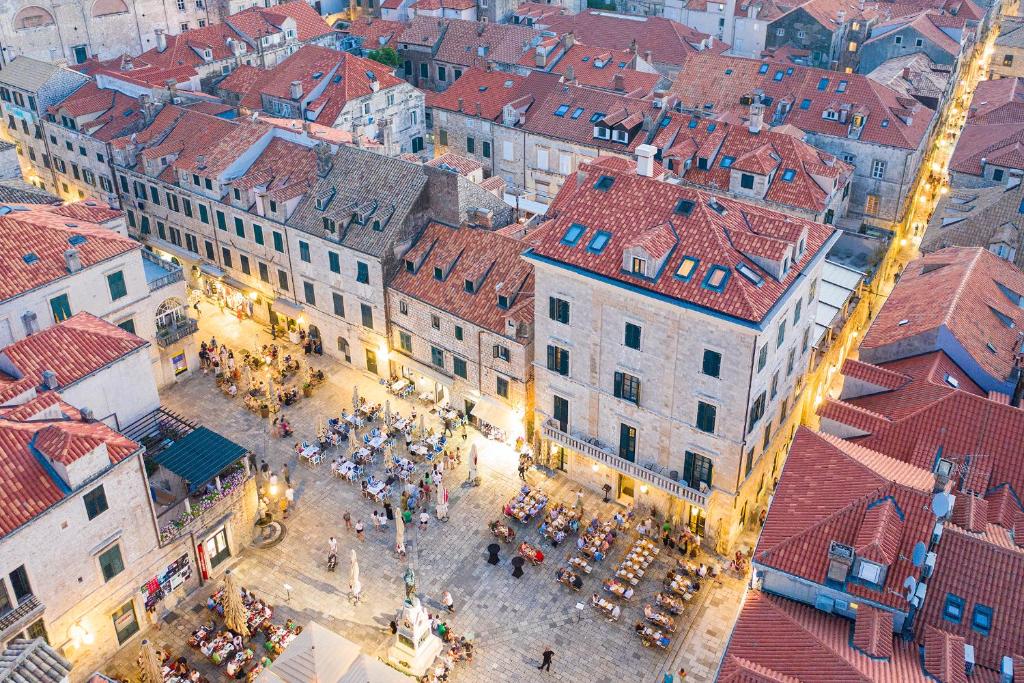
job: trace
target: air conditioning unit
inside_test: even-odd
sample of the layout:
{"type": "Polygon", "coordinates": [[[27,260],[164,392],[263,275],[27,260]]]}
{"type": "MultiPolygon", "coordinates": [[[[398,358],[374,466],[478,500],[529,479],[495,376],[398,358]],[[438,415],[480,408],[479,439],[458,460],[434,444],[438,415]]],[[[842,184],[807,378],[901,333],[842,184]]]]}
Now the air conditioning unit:
{"type": "Polygon", "coordinates": [[[180,105],[183,103],[183,99],[180,97],[175,97],[170,101],[175,105],[180,105]]]}

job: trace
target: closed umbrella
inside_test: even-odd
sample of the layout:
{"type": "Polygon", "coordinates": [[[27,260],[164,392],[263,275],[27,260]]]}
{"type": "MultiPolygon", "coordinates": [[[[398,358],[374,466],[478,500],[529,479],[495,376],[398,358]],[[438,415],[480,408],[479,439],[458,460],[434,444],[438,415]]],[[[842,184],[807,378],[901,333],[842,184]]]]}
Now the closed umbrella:
{"type": "Polygon", "coordinates": [[[419,435],[421,439],[425,437],[426,433],[424,416],[421,412],[419,423],[419,435]]]}
{"type": "Polygon", "coordinates": [[[477,477],[477,445],[474,443],[470,450],[468,467],[469,465],[469,470],[468,477],[470,481],[475,481],[477,477]]]}
{"type": "Polygon", "coordinates": [[[350,559],[350,573],[349,577],[350,589],[354,598],[358,600],[361,593],[361,585],[359,575],[359,568],[357,560],[357,555],[355,549],[352,549],[350,559]]]}
{"type": "Polygon", "coordinates": [[[436,515],[438,519],[446,519],[448,515],[448,510],[449,494],[447,488],[442,484],[438,484],[437,497],[436,515]]]}
{"type": "Polygon", "coordinates": [[[357,411],[359,407],[359,395],[358,386],[354,384],[353,389],[353,411],[357,411]]]}
{"type": "Polygon", "coordinates": [[[246,639],[250,634],[247,623],[247,614],[238,588],[231,571],[226,571],[225,576],[225,584],[223,600],[225,627],[246,639]]]}
{"type": "Polygon", "coordinates": [[[405,530],[403,518],[402,516],[403,510],[399,510],[395,516],[396,540],[396,551],[404,554],[405,544],[405,530]]]}
{"type": "Polygon", "coordinates": [[[386,400],[385,405],[384,418],[385,426],[390,427],[392,418],[391,414],[390,405],[390,400],[386,400]]]}
{"type": "Polygon", "coordinates": [[[142,641],[141,647],[140,660],[142,678],[148,683],[162,683],[163,679],[162,668],[154,648],[152,642],[147,639],[142,641]]]}

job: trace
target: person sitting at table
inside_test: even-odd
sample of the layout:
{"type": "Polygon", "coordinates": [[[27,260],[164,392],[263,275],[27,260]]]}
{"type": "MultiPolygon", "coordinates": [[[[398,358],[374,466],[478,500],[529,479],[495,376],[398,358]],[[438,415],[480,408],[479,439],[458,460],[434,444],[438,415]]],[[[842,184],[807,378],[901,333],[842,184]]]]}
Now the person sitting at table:
{"type": "Polygon", "coordinates": [[[597,592],[592,595],[592,599],[591,601],[592,605],[597,606],[600,604],[600,598],[597,592]]]}
{"type": "Polygon", "coordinates": [[[507,516],[513,516],[513,511],[510,503],[506,503],[504,507],[503,508],[503,513],[507,516]]]}
{"type": "Polygon", "coordinates": [[[215,648],[214,647],[213,641],[202,641],[199,648],[203,655],[209,658],[212,656],[215,648]]]}
{"type": "Polygon", "coordinates": [[[554,534],[552,539],[553,545],[557,547],[565,538],[566,536],[565,532],[561,530],[557,530],[554,534]]]}
{"type": "Polygon", "coordinates": [[[566,575],[568,571],[565,567],[560,567],[556,572],[556,578],[559,582],[563,582],[566,578],[566,575]]]}
{"type": "Polygon", "coordinates": [[[579,575],[573,573],[571,581],[572,587],[576,590],[580,590],[583,584],[582,580],[579,575]]]}
{"type": "Polygon", "coordinates": [[[593,554],[593,559],[596,561],[600,561],[604,559],[605,558],[605,554],[600,550],[596,550],[593,554]]]}

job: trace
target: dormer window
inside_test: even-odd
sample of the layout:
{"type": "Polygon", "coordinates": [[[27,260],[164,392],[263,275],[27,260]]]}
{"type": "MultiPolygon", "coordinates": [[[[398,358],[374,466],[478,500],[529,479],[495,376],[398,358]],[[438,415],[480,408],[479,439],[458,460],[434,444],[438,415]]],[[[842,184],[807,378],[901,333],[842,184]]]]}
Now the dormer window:
{"type": "Polygon", "coordinates": [[[435,279],[439,281],[444,281],[444,273],[442,267],[435,266],[433,272],[435,279]]]}
{"type": "Polygon", "coordinates": [[[697,166],[699,170],[708,170],[708,159],[704,157],[698,157],[697,166]]]}
{"type": "Polygon", "coordinates": [[[886,567],[878,563],[866,560],[862,558],[857,558],[854,568],[854,576],[862,582],[872,587],[880,588],[884,584],[886,572],[886,567]]]}
{"type": "Polygon", "coordinates": [[[612,131],[612,140],[618,142],[623,143],[627,143],[629,138],[628,133],[623,130],[616,129],[612,131]]]}
{"type": "Polygon", "coordinates": [[[805,249],[805,239],[801,238],[798,243],[798,252],[797,250],[798,255],[802,255],[804,253],[805,249]]]}
{"type": "MultiPolygon", "coordinates": [[[[865,122],[865,116],[862,114],[854,114],[851,119],[851,126],[855,128],[859,128],[863,126],[865,122]]],[[[882,123],[886,123],[884,127],[888,127],[887,119],[882,123]]]]}
{"type": "Polygon", "coordinates": [[[326,231],[332,234],[336,233],[336,226],[335,221],[325,216],[322,219],[323,226],[326,231]]]}
{"type": "Polygon", "coordinates": [[[406,272],[413,273],[415,272],[415,264],[412,260],[406,259],[404,262],[406,272]]]}
{"type": "Polygon", "coordinates": [[[468,293],[475,293],[475,286],[472,280],[468,279],[464,281],[464,291],[468,293]]]}
{"type": "Polygon", "coordinates": [[[638,275],[645,276],[647,268],[647,260],[641,257],[634,256],[631,261],[631,272],[638,275]]]}
{"type": "Polygon", "coordinates": [[[497,304],[500,309],[505,310],[509,309],[509,299],[507,296],[499,294],[497,298],[497,304]]]}
{"type": "Polygon", "coordinates": [[[610,131],[607,127],[601,126],[594,126],[594,137],[598,139],[607,140],[610,138],[610,131]]]}

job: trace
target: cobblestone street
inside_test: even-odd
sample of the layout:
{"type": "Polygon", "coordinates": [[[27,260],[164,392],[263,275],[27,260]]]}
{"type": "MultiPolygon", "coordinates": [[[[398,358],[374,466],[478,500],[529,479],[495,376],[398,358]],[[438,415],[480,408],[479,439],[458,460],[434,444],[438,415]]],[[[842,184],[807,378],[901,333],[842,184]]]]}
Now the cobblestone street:
{"type": "MultiPolygon", "coordinates": [[[[663,551],[641,581],[617,623],[608,623],[587,603],[628,549],[631,540],[621,537],[576,594],[556,581],[553,574],[575,547],[569,543],[554,549],[533,525],[516,525],[517,536],[542,548],[548,557],[540,567],[527,567],[521,580],[510,576],[514,546],[503,545],[500,565],[487,565],[485,547],[494,540],[486,524],[501,516],[501,506],[520,488],[514,451],[469,429],[469,444],[478,444],[480,487],[465,487],[466,458],[456,472],[444,473],[450,492],[450,520],[444,524],[432,516],[427,530],[407,526],[408,561],[416,572],[418,593],[431,612],[437,612],[442,591],[452,591],[456,612],[448,622],[456,634],[470,636],[476,644],[474,660],[455,669],[457,681],[521,681],[541,678],[535,668],[546,645],[555,651],[550,680],[604,682],[661,680],[662,673],[685,667],[688,681],[712,681],[742,597],[743,580],[723,575],[719,582],[708,581],[677,621],[677,629],[667,650],[645,649],[631,631],[677,555],[663,551]]],[[[269,599],[276,608],[275,622],[293,615],[300,623],[314,619],[361,645],[366,652],[382,656],[391,639],[388,625],[404,596],[404,562],[394,554],[394,527],[375,532],[370,515],[374,505],[360,496],[358,486],[332,477],[327,462],[314,471],[298,465],[290,447],[296,439],[314,440],[317,422],[351,407],[353,382],[370,403],[390,399],[392,409],[408,416],[413,404],[388,395],[375,378],[317,356],[311,362],[326,371],[329,380],[311,397],[284,411],[296,431],[293,439],[268,436],[268,421],[245,409],[240,399],[231,401],[218,390],[212,377],[199,374],[162,395],[164,407],[196,420],[253,449],[259,461],[266,458],[276,473],[288,462],[295,488],[295,503],[283,542],[268,550],[245,549],[232,561],[241,584],[269,599]],[[364,590],[360,604],[352,604],[347,594],[349,548],[357,550],[364,590]],[[346,532],[342,518],[345,511],[366,524],[366,540],[360,544],[353,532],[346,532]],[[327,540],[333,534],[339,539],[339,567],[333,574],[326,570],[327,540]]],[[[215,338],[236,350],[270,341],[266,332],[250,321],[240,322],[205,304],[200,321],[201,339],[215,338]]],[[[214,587],[209,585],[175,611],[171,624],[153,637],[180,653],[191,629],[209,614],[201,606],[214,587]]],[[[550,496],[549,505],[573,502],[576,490],[563,475],[535,468],[528,473],[530,484],[540,484],[550,496]]],[[[587,496],[584,501],[585,514],[608,518],[618,506],[587,496]]],[[[428,424],[438,425],[437,417],[427,414],[428,424]]]]}

